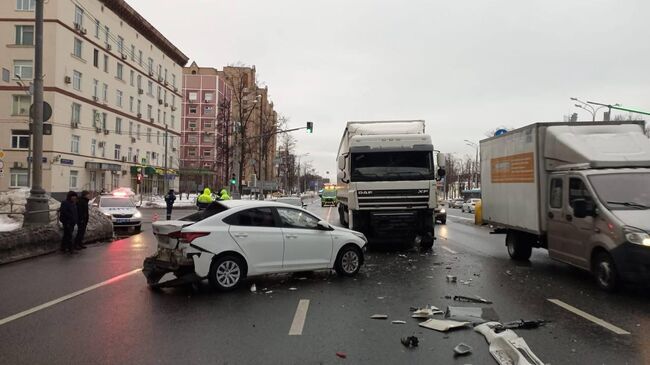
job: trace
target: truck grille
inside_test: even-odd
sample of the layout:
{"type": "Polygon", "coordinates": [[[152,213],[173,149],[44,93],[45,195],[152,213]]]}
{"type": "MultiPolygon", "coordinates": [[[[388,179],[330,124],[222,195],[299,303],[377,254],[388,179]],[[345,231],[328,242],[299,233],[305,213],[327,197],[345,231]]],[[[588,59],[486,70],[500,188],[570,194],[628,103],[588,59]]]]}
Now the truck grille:
{"type": "Polygon", "coordinates": [[[414,208],[428,208],[429,194],[429,189],[405,189],[403,190],[361,190],[357,192],[358,200],[360,209],[392,209],[401,207],[414,208]]]}

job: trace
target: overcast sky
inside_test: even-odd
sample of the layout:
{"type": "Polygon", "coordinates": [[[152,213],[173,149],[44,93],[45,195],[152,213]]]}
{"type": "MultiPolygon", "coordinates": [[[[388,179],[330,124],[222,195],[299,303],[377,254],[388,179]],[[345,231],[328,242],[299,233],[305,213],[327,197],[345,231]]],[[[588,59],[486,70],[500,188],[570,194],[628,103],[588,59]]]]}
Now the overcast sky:
{"type": "Polygon", "coordinates": [[[618,103],[643,110],[650,110],[650,43],[649,0],[499,0],[483,1],[393,0],[126,0],[187,55],[201,66],[221,67],[238,62],[256,66],[260,80],[267,84],[277,111],[291,119],[291,127],[304,126],[305,121],[314,121],[315,133],[294,132],[298,140],[297,153],[309,152],[315,168],[322,174],[334,173],[336,153],[345,122],[351,120],[424,119],[437,149],[462,156],[475,153],[462,140],[477,141],[497,126],[519,127],[534,121],[561,121],[563,116],[577,111],[581,120],[591,119],[591,115],[574,107],[570,96],[606,103],[618,103]]]}

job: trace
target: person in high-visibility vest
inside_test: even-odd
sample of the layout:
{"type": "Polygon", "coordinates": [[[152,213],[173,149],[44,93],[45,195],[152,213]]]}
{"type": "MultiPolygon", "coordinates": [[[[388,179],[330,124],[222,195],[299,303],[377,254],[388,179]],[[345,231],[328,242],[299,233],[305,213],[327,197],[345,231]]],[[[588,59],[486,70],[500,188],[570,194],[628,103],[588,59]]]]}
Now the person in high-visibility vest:
{"type": "Polygon", "coordinates": [[[220,200],[230,200],[231,198],[228,193],[226,189],[222,189],[220,193],[220,200]]]}
{"type": "Polygon", "coordinates": [[[202,194],[197,197],[197,202],[196,204],[199,209],[203,209],[207,208],[208,205],[213,202],[211,191],[209,188],[205,188],[202,194]]]}

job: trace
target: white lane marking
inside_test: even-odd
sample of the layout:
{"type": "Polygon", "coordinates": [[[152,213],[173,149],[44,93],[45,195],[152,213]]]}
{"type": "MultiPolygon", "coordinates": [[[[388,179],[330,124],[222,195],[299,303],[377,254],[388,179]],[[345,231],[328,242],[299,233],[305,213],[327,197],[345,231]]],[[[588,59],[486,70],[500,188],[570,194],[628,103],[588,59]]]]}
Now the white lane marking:
{"type": "Polygon", "coordinates": [[[457,254],[457,252],[445,246],[441,245],[440,246],[441,248],[452,254],[457,254]]]}
{"type": "Polygon", "coordinates": [[[570,305],[557,299],[547,299],[548,301],[557,305],[573,313],[586,319],[607,329],[617,334],[622,335],[629,335],[630,333],[616,326],[594,316],[570,305]]]}
{"type": "Polygon", "coordinates": [[[476,219],[464,217],[459,216],[451,215],[448,214],[448,218],[449,217],[465,220],[469,221],[473,221],[476,219]]]}
{"type": "Polygon", "coordinates": [[[0,326],[21,318],[42,310],[78,296],[101,287],[108,285],[127,277],[137,273],[141,271],[141,269],[136,269],[131,271],[114,277],[107,280],[74,292],[53,300],[21,312],[0,320],[0,326]]]}
{"type": "Polygon", "coordinates": [[[289,331],[288,335],[292,336],[295,335],[302,335],[302,333],[310,301],[306,299],[301,299],[298,304],[294,317],[292,324],[289,331]]]}
{"type": "Polygon", "coordinates": [[[332,207],[329,207],[326,219],[327,223],[328,222],[330,221],[330,217],[332,209],[332,207]]]}

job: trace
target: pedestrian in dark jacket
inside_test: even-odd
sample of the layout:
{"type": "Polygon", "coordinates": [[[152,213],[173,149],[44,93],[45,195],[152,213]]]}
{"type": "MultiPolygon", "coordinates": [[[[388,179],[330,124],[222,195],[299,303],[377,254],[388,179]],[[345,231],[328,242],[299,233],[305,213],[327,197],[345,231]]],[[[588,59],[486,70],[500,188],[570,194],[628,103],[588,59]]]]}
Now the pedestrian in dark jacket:
{"type": "Polygon", "coordinates": [[[66,198],[61,204],[59,212],[59,219],[63,226],[63,234],[61,250],[68,253],[74,253],[73,244],[73,234],[75,225],[78,224],[77,194],[73,191],[68,191],[66,198]]]}
{"type": "Polygon", "coordinates": [[[166,218],[167,220],[171,220],[171,216],[174,202],[176,199],[173,188],[172,190],[171,188],[165,197],[166,207],[166,218]]]}
{"type": "Polygon", "coordinates": [[[78,227],[77,234],[75,238],[74,247],[76,249],[85,249],[86,247],[83,243],[89,218],[89,202],[90,192],[86,190],[82,191],[77,203],[78,219],[78,227]]]}

